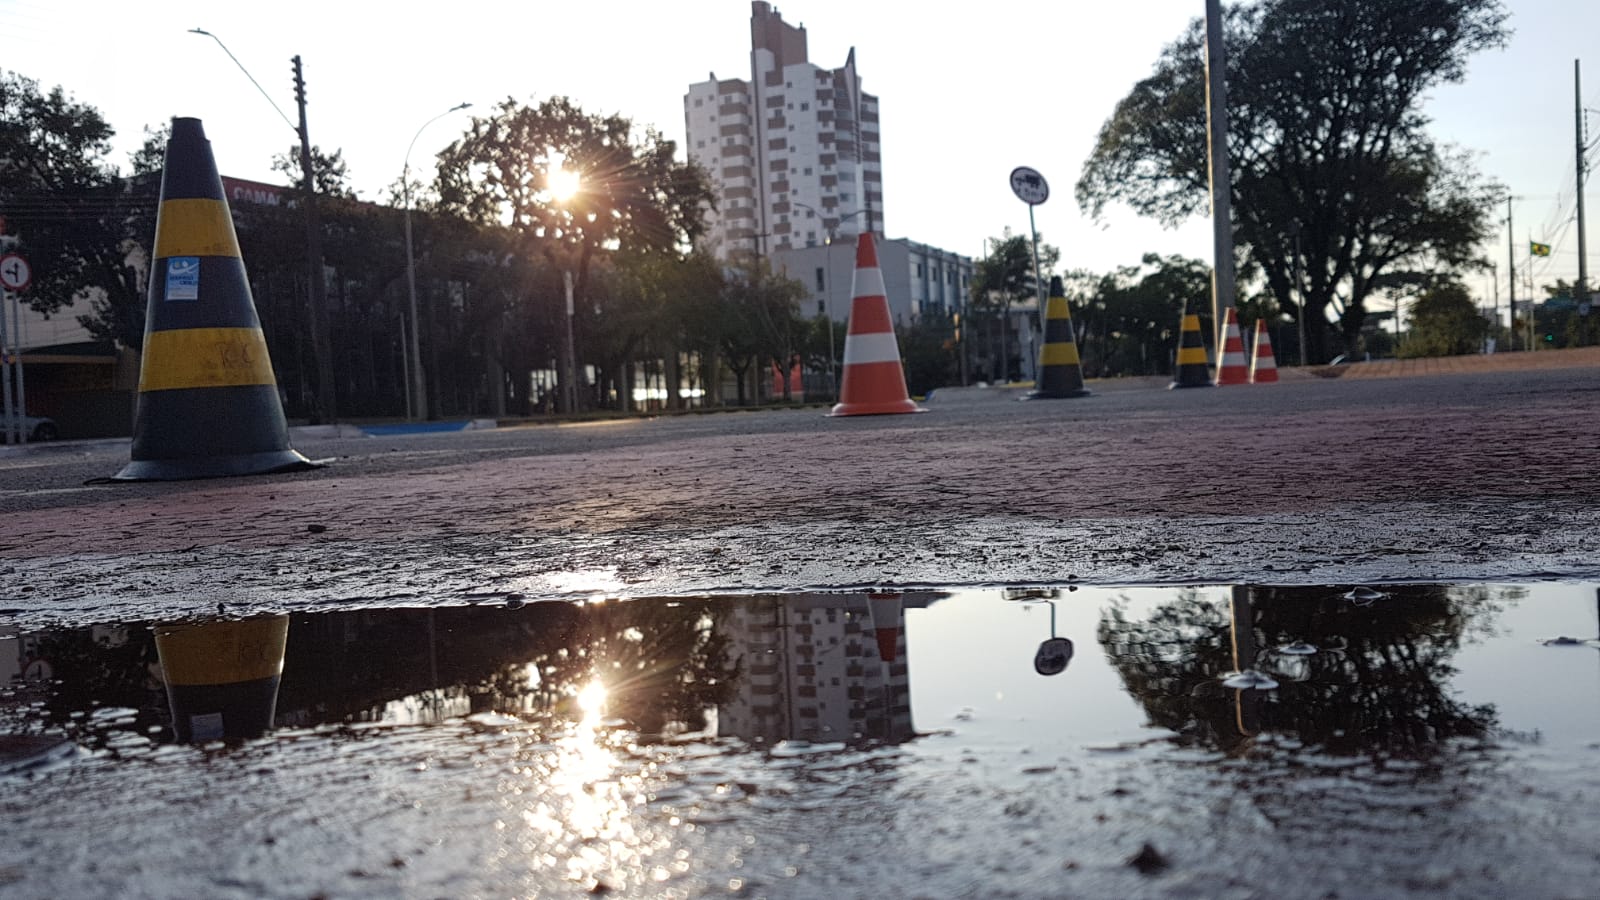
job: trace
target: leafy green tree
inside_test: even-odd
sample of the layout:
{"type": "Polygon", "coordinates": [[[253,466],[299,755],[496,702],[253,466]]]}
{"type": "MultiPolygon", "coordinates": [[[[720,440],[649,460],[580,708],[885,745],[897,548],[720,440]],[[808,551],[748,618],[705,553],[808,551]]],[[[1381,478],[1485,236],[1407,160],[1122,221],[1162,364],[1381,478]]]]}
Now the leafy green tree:
{"type": "MultiPolygon", "coordinates": [[[[1178,256],[1163,257],[1147,253],[1139,266],[1122,267],[1099,278],[1082,272],[1069,279],[1076,294],[1074,324],[1081,341],[1085,373],[1101,377],[1171,373],[1184,311],[1209,308],[1210,266],[1199,260],[1178,256]]],[[[1202,313],[1202,334],[1210,334],[1210,315],[1202,313]]]]}
{"type": "MultiPolygon", "coordinates": [[[[1359,337],[1368,301],[1378,292],[1418,283],[1420,272],[1471,265],[1491,225],[1491,206],[1502,190],[1481,178],[1464,152],[1440,148],[1426,135],[1421,103],[1432,88],[1461,80],[1471,54],[1506,43],[1505,12],[1498,0],[1420,0],[1398,6],[1385,0],[1265,0],[1229,10],[1225,24],[1230,132],[1228,141],[1236,241],[1286,313],[1305,317],[1311,359],[1318,362],[1329,357],[1328,308],[1339,314],[1339,335],[1347,347],[1359,337]]],[[[1171,225],[1209,211],[1204,24],[1198,21],[1163,51],[1151,76],[1138,83],[1105,123],[1077,184],[1078,204],[1097,217],[1114,201],[1171,225]]]]}
{"type": "Polygon", "coordinates": [[[954,321],[950,316],[924,315],[915,318],[909,326],[897,329],[897,339],[909,392],[914,395],[925,395],[936,388],[960,383],[959,359],[954,338],[954,321]]]}
{"type": "Polygon", "coordinates": [[[1466,288],[1458,282],[1447,281],[1423,293],[1412,305],[1410,329],[1406,340],[1397,348],[1400,357],[1428,357],[1469,354],[1480,352],[1489,329],[1489,322],[1480,313],[1466,288]]]}
{"type": "MultiPolygon", "coordinates": [[[[754,402],[759,393],[748,377],[753,371],[757,377],[776,363],[786,373],[791,359],[798,353],[808,327],[800,312],[800,303],[808,295],[802,283],[773,272],[764,261],[755,261],[743,267],[730,270],[724,297],[724,320],[728,326],[722,331],[723,359],[736,378],[738,404],[754,402]]],[[[785,377],[785,393],[789,382],[785,377]]]]}
{"type": "MultiPolygon", "coordinates": [[[[978,339],[975,365],[991,379],[1004,382],[1021,371],[1013,359],[1014,346],[1009,339],[1011,305],[1018,303],[1027,303],[1037,297],[1032,240],[1027,236],[1012,234],[1008,228],[1001,237],[988,239],[989,254],[975,262],[969,316],[976,321],[968,323],[968,328],[981,321],[986,336],[978,339]]],[[[1039,276],[1048,280],[1059,259],[1059,249],[1040,242],[1038,266],[1039,276]]]]}
{"type": "Polygon", "coordinates": [[[97,338],[115,340],[129,347],[141,346],[143,331],[144,294],[158,183],[147,176],[159,168],[159,157],[153,169],[146,153],[135,156],[136,178],[125,182],[106,160],[114,131],[94,107],[80,103],[58,86],[44,92],[35,81],[13,72],[0,71],[0,212],[5,218],[4,232],[17,240],[15,249],[29,258],[34,277],[24,299],[37,311],[49,314],[86,299],[95,311],[85,322],[97,338]]]}
{"type": "MultiPolygon", "coordinates": [[[[520,238],[519,254],[544,256],[553,267],[574,272],[577,305],[592,307],[590,277],[596,258],[622,248],[635,253],[685,253],[704,229],[703,212],[712,199],[708,181],[698,167],[675,160],[676,145],[652,129],[638,130],[626,117],[587,114],[565,97],[554,97],[532,108],[507,99],[488,117],[475,117],[467,133],[439,154],[438,192],[441,209],[482,225],[504,225],[520,238]],[[559,182],[562,173],[577,173],[578,191],[563,198],[559,182]]],[[[588,347],[587,331],[574,321],[578,342],[588,347]]]]}

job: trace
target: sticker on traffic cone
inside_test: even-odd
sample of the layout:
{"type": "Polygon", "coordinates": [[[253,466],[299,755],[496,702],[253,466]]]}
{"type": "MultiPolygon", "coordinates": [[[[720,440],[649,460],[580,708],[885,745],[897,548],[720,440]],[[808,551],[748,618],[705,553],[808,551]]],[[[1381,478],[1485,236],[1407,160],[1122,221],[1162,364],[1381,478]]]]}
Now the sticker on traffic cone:
{"type": "Polygon", "coordinates": [[[902,627],[903,610],[900,593],[870,593],[868,597],[869,611],[880,659],[886,663],[896,662],[898,655],[898,645],[902,627]]]}
{"type": "Polygon", "coordinates": [[[1021,398],[1026,400],[1082,397],[1091,394],[1084,386],[1084,380],[1069,309],[1061,277],[1053,275],[1046,307],[1043,345],[1040,356],[1038,388],[1028,392],[1021,398]]]}
{"type": "Polygon", "coordinates": [[[1242,340],[1235,309],[1231,307],[1225,311],[1223,345],[1216,376],[1216,384],[1220,386],[1249,383],[1249,374],[1244,355],[1242,340]]]}
{"type": "Polygon", "coordinates": [[[1183,388],[1211,386],[1209,366],[1198,314],[1186,314],[1182,318],[1180,341],[1177,353],[1175,378],[1168,388],[1183,388]]]}
{"type": "Polygon", "coordinates": [[[155,640],[178,741],[184,743],[217,740],[242,740],[261,736],[272,727],[286,648],[288,615],[256,619],[156,626],[155,640]]]}
{"type": "Polygon", "coordinates": [[[838,416],[913,413],[926,412],[910,400],[872,234],[864,231],[858,239],[852,303],[845,344],[840,400],[827,415],[838,416]]]}
{"type": "Polygon", "coordinates": [[[166,151],[151,271],[131,460],[112,480],[125,481],[190,479],[287,471],[316,465],[289,447],[288,431],[275,378],[211,148],[198,118],[174,118],[166,151]]]}
{"type": "Polygon", "coordinates": [[[1250,383],[1273,383],[1278,381],[1274,355],[1268,330],[1264,319],[1257,319],[1256,331],[1252,359],[1250,367],[1250,383]]]}

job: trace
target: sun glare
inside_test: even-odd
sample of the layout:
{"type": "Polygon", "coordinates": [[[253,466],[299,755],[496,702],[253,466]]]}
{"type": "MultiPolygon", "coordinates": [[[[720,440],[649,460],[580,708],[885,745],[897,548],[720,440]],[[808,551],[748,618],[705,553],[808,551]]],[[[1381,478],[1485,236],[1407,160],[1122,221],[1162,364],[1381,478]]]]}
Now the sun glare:
{"type": "Polygon", "coordinates": [[[607,696],[606,688],[599,680],[591,682],[579,691],[576,698],[579,707],[587,717],[598,715],[603,709],[607,696]]]}
{"type": "Polygon", "coordinates": [[[557,202],[565,202],[577,193],[581,185],[581,178],[579,173],[563,166],[557,166],[550,171],[548,178],[548,191],[551,197],[557,202]]]}

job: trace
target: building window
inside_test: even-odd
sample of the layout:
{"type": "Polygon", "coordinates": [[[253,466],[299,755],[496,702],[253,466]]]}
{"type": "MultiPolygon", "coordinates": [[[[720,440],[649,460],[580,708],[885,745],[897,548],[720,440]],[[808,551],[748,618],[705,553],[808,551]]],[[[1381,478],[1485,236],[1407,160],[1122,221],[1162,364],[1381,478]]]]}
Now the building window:
{"type": "Polygon", "coordinates": [[[918,278],[922,277],[924,273],[923,266],[922,262],[915,265],[915,273],[918,278]]]}
{"type": "Polygon", "coordinates": [[[815,272],[816,290],[819,292],[825,292],[825,269],[822,267],[816,267],[815,272]]]}
{"type": "Polygon", "coordinates": [[[800,105],[800,111],[809,111],[809,102],[802,102],[800,105]]]}
{"type": "Polygon", "coordinates": [[[803,169],[803,175],[808,176],[812,175],[813,171],[811,167],[807,167],[803,169]]]}
{"type": "Polygon", "coordinates": [[[821,316],[826,314],[826,300],[824,299],[818,301],[817,315],[821,316]]]}
{"type": "Polygon", "coordinates": [[[694,100],[694,107],[703,107],[703,99],[698,98],[694,100]]]}

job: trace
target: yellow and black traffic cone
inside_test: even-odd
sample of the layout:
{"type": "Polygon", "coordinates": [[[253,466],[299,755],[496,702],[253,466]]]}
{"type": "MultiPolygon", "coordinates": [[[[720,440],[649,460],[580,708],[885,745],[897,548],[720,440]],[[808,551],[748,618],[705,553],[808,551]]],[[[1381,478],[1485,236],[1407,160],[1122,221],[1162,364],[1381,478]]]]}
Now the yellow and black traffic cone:
{"type": "Polygon", "coordinates": [[[1089,395],[1090,391],[1086,389],[1069,309],[1061,277],[1052,276],[1045,314],[1043,343],[1036,389],[1026,393],[1022,399],[1047,399],[1080,397],[1089,395]]]}
{"type": "Polygon", "coordinates": [[[268,473],[310,467],[315,464],[291,448],[276,381],[212,151],[198,118],[174,118],[166,152],[149,285],[146,323],[131,460],[112,481],[174,480],[268,473]]]}
{"type": "Polygon", "coordinates": [[[261,736],[272,727],[286,648],[288,615],[265,618],[156,626],[155,633],[157,650],[173,718],[176,738],[181,743],[248,739],[261,736]]]}
{"type": "Polygon", "coordinates": [[[1182,319],[1180,342],[1177,353],[1175,378],[1168,388],[1211,387],[1212,381],[1198,314],[1186,313],[1182,319]]]}

